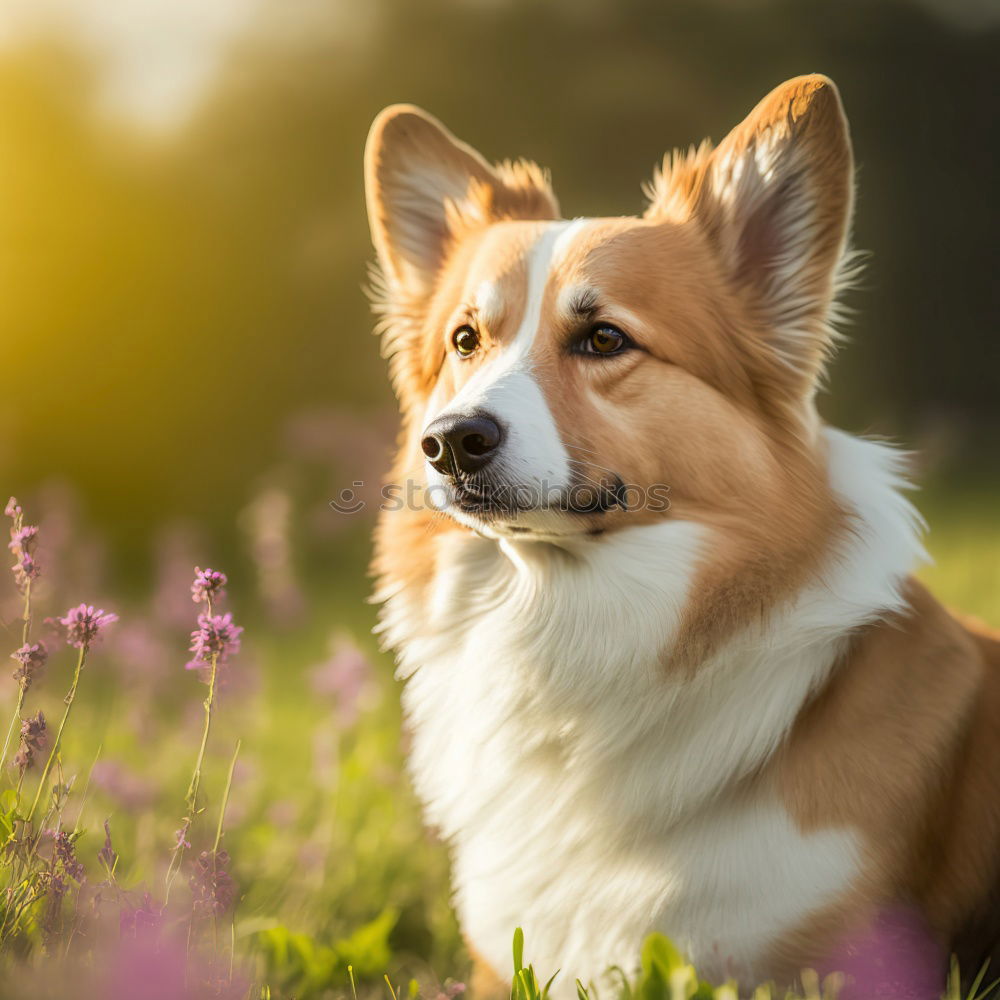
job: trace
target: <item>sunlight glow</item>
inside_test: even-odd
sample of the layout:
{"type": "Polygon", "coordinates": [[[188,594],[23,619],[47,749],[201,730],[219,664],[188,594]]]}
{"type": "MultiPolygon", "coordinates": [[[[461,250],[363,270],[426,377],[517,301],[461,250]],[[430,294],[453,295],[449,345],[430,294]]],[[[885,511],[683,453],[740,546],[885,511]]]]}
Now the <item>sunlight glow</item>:
{"type": "Polygon", "coordinates": [[[127,5],[115,0],[9,0],[0,7],[0,47],[21,43],[27,38],[66,37],[94,57],[100,74],[101,98],[108,114],[123,115],[152,130],[168,129],[180,123],[192,110],[220,66],[228,44],[253,20],[264,0],[134,0],[127,5]]]}

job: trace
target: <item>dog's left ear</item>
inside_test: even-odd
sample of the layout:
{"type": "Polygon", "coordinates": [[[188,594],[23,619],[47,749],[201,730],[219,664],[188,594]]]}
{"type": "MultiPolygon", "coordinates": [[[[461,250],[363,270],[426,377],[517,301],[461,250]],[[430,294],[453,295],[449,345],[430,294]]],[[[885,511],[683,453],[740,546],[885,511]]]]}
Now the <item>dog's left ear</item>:
{"type": "Polygon", "coordinates": [[[831,318],[839,278],[843,278],[853,199],[853,161],[847,123],[836,86],[822,75],[793,78],[775,89],[707,157],[704,150],[667,165],[655,184],[648,218],[677,218],[678,214],[699,220],[720,257],[725,270],[747,302],[795,384],[794,394],[810,394],[832,342],[831,318]]]}

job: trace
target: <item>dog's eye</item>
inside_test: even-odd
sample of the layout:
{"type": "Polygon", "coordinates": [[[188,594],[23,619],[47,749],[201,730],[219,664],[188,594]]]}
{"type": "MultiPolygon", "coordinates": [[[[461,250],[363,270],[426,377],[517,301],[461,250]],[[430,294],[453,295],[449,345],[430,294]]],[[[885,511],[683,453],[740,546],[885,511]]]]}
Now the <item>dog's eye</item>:
{"type": "Polygon", "coordinates": [[[621,353],[628,345],[628,341],[624,333],[615,327],[608,324],[600,324],[593,328],[582,343],[580,348],[583,353],[606,356],[621,353]]]}
{"type": "Polygon", "coordinates": [[[455,330],[452,336],[452,342],[457,353],[462,357],[468,357],[475,353],[479,345],[479,335],[471,326],[464,325],[455,330]]]}

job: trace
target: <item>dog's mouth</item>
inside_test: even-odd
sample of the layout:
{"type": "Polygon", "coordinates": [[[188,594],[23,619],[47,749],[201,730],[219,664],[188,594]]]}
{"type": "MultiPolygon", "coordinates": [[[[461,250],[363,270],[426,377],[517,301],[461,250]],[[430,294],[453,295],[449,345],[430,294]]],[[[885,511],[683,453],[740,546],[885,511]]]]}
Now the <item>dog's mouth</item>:
{"type": "Polygon", "coordinates": [[[623,481],[617,475],[604,484],[581,480],[558,490],[546,489],[544,485],[513,484],[468,476],[453,480],[450,484],[451,500],[454,507],[462,513],[484,521],[511,519],[534,512],[559,513],[576,516],[602,516],[617,508],[627,510],[626,489],[623,481]]]}
{"type": "Polygon", "coordinates": [[[503,502],[500,492],[487,488],[456,482],[451,486],[452,500],[455,507],[463,513],[486,518],[512,513],[513,509],[509,503],[503,502]]]}

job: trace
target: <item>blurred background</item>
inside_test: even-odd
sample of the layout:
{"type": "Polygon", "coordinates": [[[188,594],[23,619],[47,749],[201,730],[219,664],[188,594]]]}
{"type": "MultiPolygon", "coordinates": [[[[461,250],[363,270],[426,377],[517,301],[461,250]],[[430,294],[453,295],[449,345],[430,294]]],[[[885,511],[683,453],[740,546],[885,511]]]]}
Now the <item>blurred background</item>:
{"type": "MultiPolygon", "coordinates": [[[[1000,335],[996,249],[1000,6],[993,0],[550,0],[0,0],[0,348],[7,389],[0,397],[1,484],[42,527],[43,578],[36,595],[39,619],[82,599],[103,600],[123,615],[83,696],[84,725],[66,746],[84,772],[97,759],[89,808],[95,852],[103,817],[111,815],[128,884],[156,884],[178,819],[204,692],[181,668],[195,613],[188,592],[193,564],[224,566],[247,642],[223,701],[206,788],[216,801],[235,736],[243,737],[226,834],[241,892],[237,933],[270,955],[270,976],[302,997],[322,994],[352,960],[366,976],[415,955],[438,981],[463,973],[463,951],[448,905],[446,857],[423,831],[402,771],[399,718],[389,661],[374,649],[366,573],[371,517],[338,515],[327,502],[357,481],[372,495],[388,465],[396,415],[362,288],[370,255],[360,165],[369,122],[388,102],[422,104],[492,160],[525,155],[548,167],[567,216],[641,212],[640,187],[669,148],[723,135],[783,78],[819,70],[838,82],[851,122],[859,176],[855,244],[871,252],[864,284],[849,300],[857,313],[820,405],[825,416],[851,430],[885,435],[917,447],[935,564],[925,575],[947,600],[1000,624],[1000,335]]],[[[13,648],[19,604],[12,584],[0,606],[13,648]]],[[[57,706],[69,668],[62,664],[41,696],[57,706]]]]}
{"type": "Polygon", "coordinates": [[[8,389],[0,398],[0,468],[20,491],[56,479],[71,484],[89,518],[109,536],[122,568],[140,575],[149,570],[151,528],[183,518],[211,530],[214,548],[228,558],[239,541],[239,512],[278,467],[305,461],[324,467],[330,479],[313,497],[320,511],[334,488],[385,468],[393,407],[362,290],[369,252],[360,161],[368,124],[381,107],[395,101],[419,102],[492,159],[524,154],[549,167],[566,214],[627,214],[642,209],[639,187],[668,148],[721,136],[773,85],[798,72],[823,71],[839,83],[851,122],[858,166],[857,245],[872,252],[863,288],[850,300],[858,313],[822,404],[828,418],[932,448],[932,456],[974,475],[997,452],[1000,288],[996,265],[1000,6],[990,0],[843,0],[833,3],[769,0],[571,0],[537,3],[496,0],[141,0],[4,0],[0,6],[0,323],[8,389]]]}

